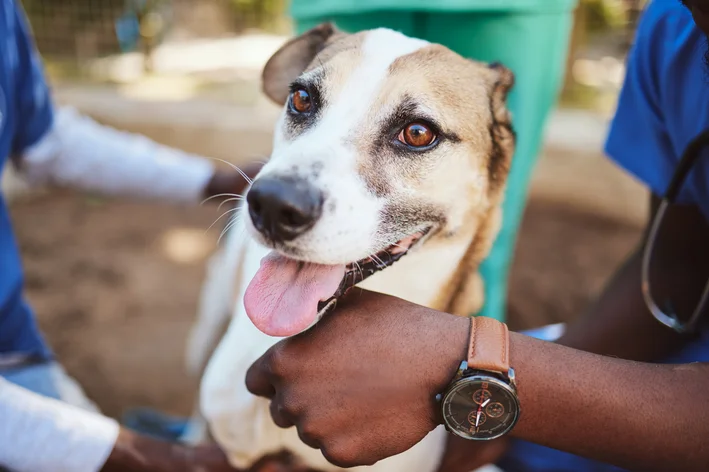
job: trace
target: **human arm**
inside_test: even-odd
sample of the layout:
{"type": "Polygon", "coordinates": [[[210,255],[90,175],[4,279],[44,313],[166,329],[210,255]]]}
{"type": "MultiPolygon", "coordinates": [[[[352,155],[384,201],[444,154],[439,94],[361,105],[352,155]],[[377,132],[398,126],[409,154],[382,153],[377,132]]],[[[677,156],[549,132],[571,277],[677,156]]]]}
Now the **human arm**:
{"type": "Polygon", "coordinates": [[[33,393],[0,378],[0,465],[18,472],[85,472],[98,470],[107,458],[118,435],[119,426],[115,421],[33,393]]]}
{"type": "MultiPolygon", "coordinates": [[[[585,313],[567,324],[564,333],[556,342],[562,345],[598,354],[632,360],[649,362],[663,359],[692,338],[687,335],[680,335],[662,325],[651,314],[647,308],[641,293],[641,260],[645,234],[641,242],[608,283],[601,294],[585,313]]],[[[681,313],[690,313],[709,276],[707,254],[704,248],[709,237],[706,221],[695,206],[671,206],[662,225],[662,233],[653,251],[653,266],[662,268],[653,279],[653,294],[661,301],[664,294],[670,294],[671,299],[679,305],[685,304],[681,313]]],[[[481,444],[474,444],[451,435],[441,472],[468,472],[478,466],[493,462],[502,456],[508,442],[505,438],[481,444]]],[[[652,196],[651,211],[652,216],[659,200],[656,196],[652,196]]]]}
{"type": "MultiPolygon", "coordinates": [[[[435,397],[449,383],[468,346],[469,319],[456,317],[383,295],[365,292],[351,296],[313,329],[278,343],[253,365],[247,376],[247,387],[254,393],[271,398],[271,414],[280,426],[296,425],[303,441],[322,450],[326,457],[338,466],[366,465],[409,449],[441,422],[435,397]]],[[[522,416],[512,436],[637,470],[704,470],[709,458],[704,439],[709,432],[709,405],[699,400],[709,386],[709,369],[703,364],[677,366],[645,364],[592,354],[512,333],[509,358],[517,374],[522,416]]],[[[477,445],[471,444],[472,455],[477,445]]]]}
{"type": "MultiPolygon", "coordinates": [[[[10,44],[16,63],[8,78],[14,90],[7,90],[13,111],[11,124],[6,122],[8,117],[0,116],[0,126],[15,126],[11,150],[14,163],[30,183],[68,186],[109,195],[158,198],[169,201],[192,203],[219,194],[241,194],[248,182],[237,169],[217,170],[212,161],[160,145],[142,136],[121,132],[99,124],[69,108],[55,109],[39,56],[32,42],[28,24],[20,5],[16,2],[14,13],[14,43],[10,44]]],[[[252,164],[244,169],[248,177],[253,178],[261,166],[252,164]]]]}
{"type": "MultiPolygon", "coordinates": [[[[217,169],[211,161],[157,143],[142,136],[119,131],[102,125],[70,108],[56,109],[51,127],[38,141],[18,154],[15,162],[22,175],[33,185],[50,184],[73,187],[106,195],[151,198],[184,203],[194,203],[215,195],[224,194],[240,195],[249,183],[237,170],[222,171],[217,169]]],[[[243,169],[249,178],[253,178],[261,166],[253,164],[243,169]]]]}
{"type": "Polygon", "coordinates": [[[518,374],[519,397],[524,411],[519,423],[513,432],[513,436],[557,449],[619,466],[629,470],[671,470],[702,471],[709,462],[709,451],[704,440],[709,430],[709,407],[703,399],[709,386],[709,368],[707,364],[664,365],[641,363],[596,355],[512,333],[510,357],[518,374]]]}
{"type": "Polygon", "coordinates": [[[120,427],[115,420],[36,394],[0,378],[0,467],[6,467],[16,472],[93,472],[97,471],[144,472],[236,472],[229,465],[223,453],[215,445],[192,448],[167,443],[133,433],[120,427]]]}
{"type": "MultiPolygon", "coordinates": [[[[639,245],[611,279],[601,294],[585,314],[569,323],[564,335],[558,340],[559,344],[599,354],[641,361],[658,361],[688,340],[687,336],[678,334],[662,325],[653,318],[644,302],[641,290],[641,260],[645,237],[645,233],[639,245]]],[[[660,235],[653,251],[653,267],[660,267],[653,280],[655,294],[668,294],[681,313],[691,313],[709,275],[709,254],[706,250],[706,243],[709,239],[709,224],[695,205],[671,205],[666,215],[660,235]]],[[[649,221],[659,203],[659,198],[653,194],[651,198],[649,221]]]]}
{"type": "MultiPolygon", "coordinates": [[[[690,103],[696,100],[693,76],[705,74],[696,50],[705,48],[706,39],[693,23],[691,14],[677,2],[650,2],[639,23],[634,44],[627,59],[626,75],[605,146],[606,154],[623,169],[647,187],[651,196],[649,222],[679,162],[679,158],[689,139],[703,126],[690,103]]],[[[601,295],[587,313],[570,324],[560,343],[593,352],[637,360],[656,360],[662,358],[686,339],[663,327],[652,318],[642,298],[640,272],[644,234],[634,251],[609,282],[601,295]]],[[[653,265],[660,268],[653,280],[655,295],[671,295],[672,304],[695,303],[708,274],[706,243],[709,235],[705,218],[696,205],[703,198],[692,187],[692,177],[682,190],[678,205],[672,205],[662,225],[662,234],[653,253],[653,265]]],[[[692,305],[679,312],[685,314],[692,311],[692,305]]]]}

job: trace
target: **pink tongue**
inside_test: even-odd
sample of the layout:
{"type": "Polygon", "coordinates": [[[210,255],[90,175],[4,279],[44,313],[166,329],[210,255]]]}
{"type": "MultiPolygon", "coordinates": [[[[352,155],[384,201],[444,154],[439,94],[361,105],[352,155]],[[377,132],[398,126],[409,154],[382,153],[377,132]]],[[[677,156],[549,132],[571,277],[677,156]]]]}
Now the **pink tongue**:
{"type": "Polygon", "coordinates": [[[310,327],[316,320],[318,303],[331,297],[336,291],[345,273],[345,265],[332,266],[298,262],[279,255],[274,251],[262,259],[260,268],[247,288],[244,298],[246,313],[257,328],[268,335],[282,337],[295,335],[310,327]]]}

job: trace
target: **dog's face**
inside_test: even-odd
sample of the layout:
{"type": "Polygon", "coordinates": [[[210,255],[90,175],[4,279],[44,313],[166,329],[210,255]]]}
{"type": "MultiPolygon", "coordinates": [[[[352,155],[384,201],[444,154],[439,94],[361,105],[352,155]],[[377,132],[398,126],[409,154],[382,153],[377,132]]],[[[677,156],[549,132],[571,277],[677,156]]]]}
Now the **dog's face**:
{"type": "MultiPolygon", "coordinates": [[[[512,74],[501,66],[489,66],[467,60],[447,49],[385,29],[349,35],[338,32],[330,25],[323,25],[286,44],[269,62],[264,71],[264,89],[271,98],[285,106],[276,127],[273,154],[247,193],[247,228],[258,241],[274,249],[273,257],[265,261],[250,293],[284,293],[285,298],[296,279],[317,279],[315,286],[303,286],[295,297],[302,301],[303,291],[319,293],[317,311],[322,315],[331,300],[370,274],[403,256],[409,249],[436,234],[456,235],[472,212],[488,210],[491,192],[499,191],[510,161],[501,148],[505,139],[513,140],[504,100],[512,83],[512,74]],[[272,277],[284,277],[282,285],[275,287],[272,277]]],[[[247,292],[246,306],[250,316],[258,318],[270,309],[247,292]]],[[[292,329],[265,329],[275,335],[294,334],[292,329]]]]}

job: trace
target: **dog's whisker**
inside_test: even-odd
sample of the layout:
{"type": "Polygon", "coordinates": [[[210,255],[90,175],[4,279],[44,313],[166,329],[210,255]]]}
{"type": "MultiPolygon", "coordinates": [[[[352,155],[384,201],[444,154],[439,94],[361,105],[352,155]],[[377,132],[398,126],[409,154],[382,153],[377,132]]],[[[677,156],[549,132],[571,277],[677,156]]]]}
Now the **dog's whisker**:
{"type": "MultiPolygon", "coordinates": [[[[235,226],[239,223],[239,218],[241,218],[241,214],[235,215],[234,216],[233,220],[226,226],[219,238],[217,242],[218,244],[223,236],[235,226]]],[[[238,232],[235,237],[240,239],[246,231],[246,226],[241,225],[238,232]]]]}
{"type": "Polygon", "coordinates": [[[228,210],[221,215],[205,230],[205,234],[211,230],[211,228],[225,216],[231,213],[239,210],[239,207],[228,210]]]}
{"type": "Polygon", "coordinates": [[[386,267],[386,265],[383,260],[376,255],[377,254],[373,254],[369,256],[377,265],[378,267],[378,269],[382,269],[386,267]]]}
{"type": "Polygon", "coordinates": [[[204,199],[200,204],[202,205],[216,198],[226,197],[235,198],[239,198],[239,199],[243,198],[243,195],[227,193],[223,193],[221,194],[216,194],[204,199]]]}
{"type": "Polygon", "coordinates": [[[239,222],[239,219],[241,216],[240,212],[239,214],[233,215],[232,219],[225,227],[220,234],[220,235],[217,241],[217,244],[219,244],[224,235],[239,222]]]}
{"type": "Polygon", "coordinates": [[[237,166],[225,160],[213,157],[210,158],[217,161],[219,161],[228,165],[238,172],[247,182],[250,186],[253,182],[251,178],[242,170],[237,166]]]}
{"type": "Polygon", "coordinates": [[[239,201],[243,200],[243,197],[239,196],[240,197],[235,197],[227,199],[221,202],[217,208],[217,210],[220,210],[223,205],[227,203],[235,201],[239,201]]]}
{"type": "Polygon", "coordinates": [[[355,267],[359,272],[361,278],[364,279],[364,274],[360,264],[359,263],[355,261],[354,263],[355,267]]]}

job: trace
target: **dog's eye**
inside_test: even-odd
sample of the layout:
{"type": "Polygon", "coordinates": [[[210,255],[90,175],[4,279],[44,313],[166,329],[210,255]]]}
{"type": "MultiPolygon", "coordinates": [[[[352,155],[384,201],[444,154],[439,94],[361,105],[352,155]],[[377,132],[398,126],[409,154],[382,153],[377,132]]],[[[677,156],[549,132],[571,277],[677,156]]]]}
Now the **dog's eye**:
{"type": "Polygon", "coordinates": [[[431,129],[431,128],[424,124],[419,122],[415,122],[406,126],[400,133],[398,137],[399,141],[409,146],[416,148],[426,147],[432,144],[436,138],[436,134],[431,129]]]}
{"type": "Polygon", "coordinates": [[[313,106],[311,96],[308,91],[303,88],[298,88],[292,92],[290,102],[291,109],[296,113],[308,113],[312,110],[313,106]]]}

